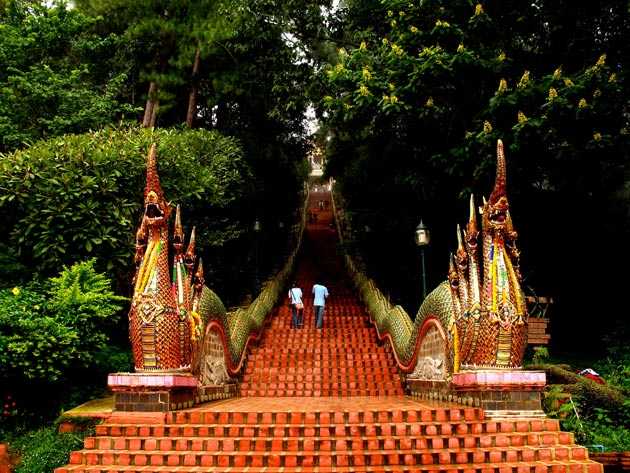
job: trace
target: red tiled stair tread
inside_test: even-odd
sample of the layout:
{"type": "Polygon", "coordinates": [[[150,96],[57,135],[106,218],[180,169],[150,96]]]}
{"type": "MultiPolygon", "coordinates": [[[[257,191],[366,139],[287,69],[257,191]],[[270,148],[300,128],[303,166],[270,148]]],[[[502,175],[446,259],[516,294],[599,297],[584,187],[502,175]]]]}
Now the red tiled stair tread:
{"type": "MultiPolygon", "coordinates": [[[[326,472],[351,473],[379,473],[383,472],[402,473],[429,473],[437,471],[451,473],[487,473],[491,472],[502,473],[554,473],[558,472],[603,473],[603,465],[590,461],[580,462],[561,462],[509,463],[498,465],[481,465],[477,466],[468,464],[434,465],[417,465],[409,466],[401,465],[329,466],[297,467],[296,472],[307,473],[322,473],[326,472]]],[[[181,472],[196,473],[209,472],[208,467],[195,466],[183,467],[161,466],[116,466],[108,467],[89,465],[71,465],[56,469],[54,473],[65,473],[70,471],[90,473],[105,472],[181,472]]],[[[246,467],[241,468],[235,467],[213,467],[211,471],[217,473],[228,472],[232,473],[249,472],[281,473],[291,471],[285,467],[246,467]]]]}

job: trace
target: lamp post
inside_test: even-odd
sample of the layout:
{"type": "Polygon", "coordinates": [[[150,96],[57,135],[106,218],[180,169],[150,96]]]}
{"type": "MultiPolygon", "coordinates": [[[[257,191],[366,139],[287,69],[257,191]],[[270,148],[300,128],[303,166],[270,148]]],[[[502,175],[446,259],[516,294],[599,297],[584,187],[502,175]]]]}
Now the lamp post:
{"type": "Polygon", "coordinates": [[[260,284],[259,277],[259,236],[261,229],[261,223],[257,218],[254,223],[253,228],[255,235],[255,246],[254,250],[255,254],[254,253],[255,258],[254,279],[254,290],[256,294],[258,293],[260,284]]]}
{"type": "Polygon", "coordinates": [[[426,299],[427,294],[426,281],[426,276],[425,259],[424,248],[429,244],[430,240],[430,233],[428,228],[421,220],[416,228],[415,233],[415,239],[416,245],[420,247],[421,255],[422,277],[423,300],[426,299]]]}

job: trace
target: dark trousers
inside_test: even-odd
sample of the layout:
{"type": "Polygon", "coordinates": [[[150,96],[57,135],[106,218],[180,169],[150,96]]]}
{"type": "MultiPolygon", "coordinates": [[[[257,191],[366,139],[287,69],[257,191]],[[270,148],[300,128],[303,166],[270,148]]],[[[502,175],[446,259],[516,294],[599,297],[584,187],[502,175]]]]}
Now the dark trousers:
{"type": "Polygon", "coordinates": [[[301,327],[303,323],[303,309],[298,309],[295,304],[292,304],[291,308],[292,312],[292,318],[291,327],[294,328],[301,327]]]}
{"type": "Polygon", "coordinates": [[[314,306],[315,315],[316,321],[316,328],[321,329],[323,326],[323,324],[324,306],[314,306]]]}

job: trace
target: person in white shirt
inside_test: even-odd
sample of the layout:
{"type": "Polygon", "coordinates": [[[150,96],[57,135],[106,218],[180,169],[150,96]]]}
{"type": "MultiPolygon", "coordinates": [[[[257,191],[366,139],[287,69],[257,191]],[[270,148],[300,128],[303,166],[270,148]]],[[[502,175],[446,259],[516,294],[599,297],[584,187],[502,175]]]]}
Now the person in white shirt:
{"type": "Polygon", "coordinates": [[[291,328],[300,328],[303,324],[303,310],[304,308],[302,299],[303,295],[301,288],[294,282],[288,294],[291,306],[292,311],[292,315],[291,328]]]}
{"type": "Polygon", "coordinates": [[[316,328],[321,329],[323,326],[323,319],[325,303],[326,299],[329,295],[328,289],[323,285],[316,283],[312,289],[312,293],[314,296],[314,312],[316,320],[316,328]]]}

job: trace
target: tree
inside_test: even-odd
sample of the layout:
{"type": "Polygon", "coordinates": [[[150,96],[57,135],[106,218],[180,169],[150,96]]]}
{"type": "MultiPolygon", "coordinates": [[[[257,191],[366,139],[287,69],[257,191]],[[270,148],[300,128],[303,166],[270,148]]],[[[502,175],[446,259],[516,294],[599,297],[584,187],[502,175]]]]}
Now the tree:
{"type": "Polygon", "coordinates": [[[125,71],[107,71],[112,59],[109,51],[117,48],[120,38],[114,35],[100,37],[92,32],[95,20],[59,4],[49,8],[34,2],[10,0],[0,16],[0,26],[2,30],[0,37],[0,120],[0,152],[11,150],[38,139],[70,132],[80,132],[99,127],[135,113],[134,109],[121,98],[127,78],[125,71]]]}
{"type": "MultiPolygon", "coordinates": [[[[382,2],[378,7],[359,0],[349,2],[341,15],[341,25],[335,34],[340,46],[336,59],[322,71],[321,114],[330,137],[328,172],[338,178],[357,221],[383,219],[370,227],[382,230],[373,240],[390,239],[392,252],[383,258],[382,251],[369,254],[373,272],[415,313],[418,280],[400,280],[400,262],[412,262],[405,274],[415,274],[412,237],[416,214],[431,222],[434,233],[432,279],[436,284],[446,273],[446,258],[455,243],[454,220],[463,220],[466,196],[470,191],[491,188],[495,139],[502,138],[508,145],[510,189],[516,224],[528,229],[523,236],[524,267],[546,269],[530,273],[528,282],[542,292],[556,294],[566,317],[579,308],[568,295],[579,286],[582,294],[607,290],[596,281],[576,278],[578,261],[598,273],[612,271],[605,258],[584,256],[579,239],[567,245],[567,230],[583,219],[597,221],[607,215],[593,241],[621,243],[628,233],[628,215],[619,211],[628,159],[628,111],[626,98],[628,47],[622,38],[629,25],[627,8],[613,1],[592,2],[573,11],[574,4],[543,1],[484,2],[475,5],[467,1],[382,2]]],[[[599,298],[579,301],[585,317],[598,306],[599,298]]]]}

